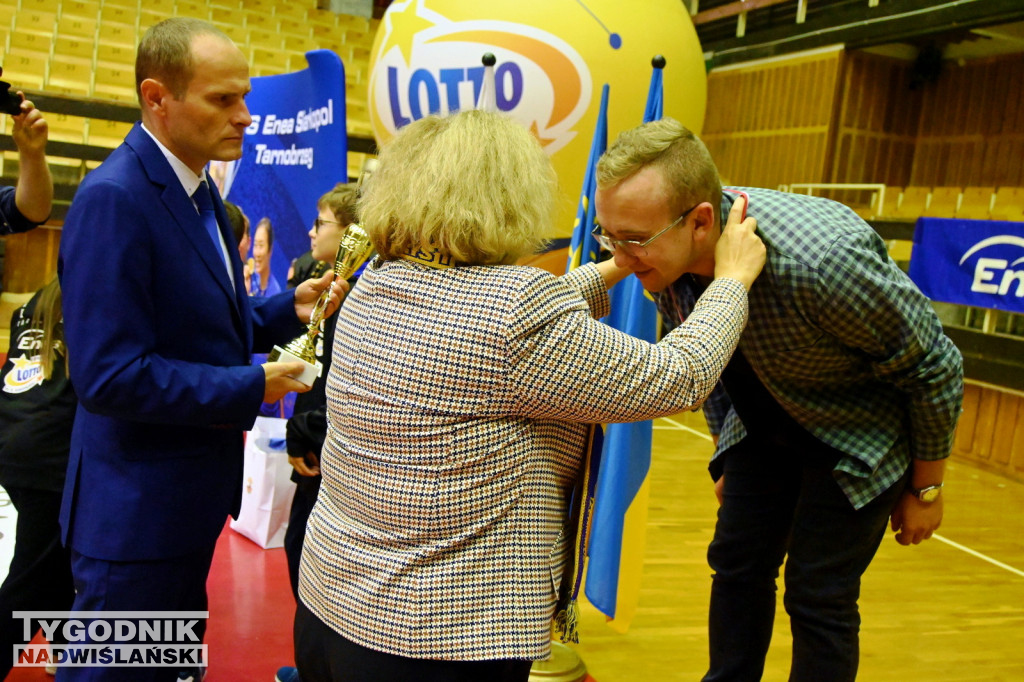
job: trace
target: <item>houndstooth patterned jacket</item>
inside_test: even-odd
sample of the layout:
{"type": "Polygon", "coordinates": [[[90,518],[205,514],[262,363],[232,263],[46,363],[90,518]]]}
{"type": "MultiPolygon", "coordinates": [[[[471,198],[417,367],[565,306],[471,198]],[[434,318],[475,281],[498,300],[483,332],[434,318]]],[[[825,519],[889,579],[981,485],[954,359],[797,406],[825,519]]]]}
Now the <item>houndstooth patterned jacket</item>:
{"type": "Polygon", "coordinates": [[[722,279],[711,285],[686,324],[655,346],[622,334],[597,321],[610,305],[601,277],[593,266],[584,266],[563,277],[521,265],[433,269],[418,263],[377,260],[367,269],[339,312],[332,367],[327,382],[329,428],[321,462],[323,484],[308,526],[301,566],[300,597],[316,616],[347,639],[373,649],[408,657],[452,660],[533,659],[547,657],[560,574],[572,544],[562,533],[569,491],[581,465],[588,423],[641,420],[674,413],[699,403],[708,395],[736,344],[747,314],[746,294],[740,282],[722,279]]]}

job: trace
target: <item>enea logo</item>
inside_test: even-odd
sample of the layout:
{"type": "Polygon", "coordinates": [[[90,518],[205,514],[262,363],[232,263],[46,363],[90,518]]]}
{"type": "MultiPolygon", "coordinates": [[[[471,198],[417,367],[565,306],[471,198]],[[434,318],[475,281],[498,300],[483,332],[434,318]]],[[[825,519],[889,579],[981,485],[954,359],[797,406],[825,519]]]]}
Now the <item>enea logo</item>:
{"type": "Polygon", "coordinates": [[[17,357],[9,359],[14,366],[4,378],[3,392],[14,394],[22,393],[43,382],[43,374],[39,355],[32,357],[17,357]]]}
{"type": "Polygon", "coordinates": [[[452,21],[438,13],[426,9],[422,2],[393,3],[377,40],[377,58],[370,78],[370,112],[375,134],[383,142],[404,125],[432,113],[447,113],[474,107],[483,81],[482,55],[487,52],[495,53],[495,100],[499,111],[507,112],[531,130],[550,155],[565,146],[577,133],[573,128],[587,110],[591,100],[591,76],[584,60],[569,44],[549,32],[524,24],[495,20],[452,21]]]}
{"type": "Polygon", "coordinates": [[[1002,296],[1010,293],[1018,298],[1024,298],[1024,237],[1003,234],[990,237],[976,243],[964,253],[958,264],[963,266],[971,257],[985,250],[985,255],[978,257],[974,267],[974,273],[971,288],[972,292],[1002,296]]]}

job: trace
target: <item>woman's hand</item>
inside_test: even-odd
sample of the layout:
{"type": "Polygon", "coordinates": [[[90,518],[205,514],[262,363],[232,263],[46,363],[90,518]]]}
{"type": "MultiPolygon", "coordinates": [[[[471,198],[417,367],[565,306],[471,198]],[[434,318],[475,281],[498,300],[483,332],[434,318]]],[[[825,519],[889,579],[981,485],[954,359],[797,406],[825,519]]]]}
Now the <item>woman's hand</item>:
{"type": "Polygon", "coordinates": [[[743,218],[746,207],[746,197],[741,197],[734,202],[730,211],[727,224],[723,228],[722,233],[716,245],[715,256],[715,277],[726,277],[739,280],[748,291],[760,273],[766,261],[766,250],[762,241],[755,233],[756,221],[753,217],[743,218]]]}

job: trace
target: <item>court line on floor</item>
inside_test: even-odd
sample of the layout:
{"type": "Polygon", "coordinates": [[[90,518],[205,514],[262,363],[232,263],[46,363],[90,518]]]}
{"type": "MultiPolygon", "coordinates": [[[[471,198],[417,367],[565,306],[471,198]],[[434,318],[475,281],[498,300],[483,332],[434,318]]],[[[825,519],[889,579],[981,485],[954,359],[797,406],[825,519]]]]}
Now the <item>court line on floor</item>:
{"type": "MultiPolygon", "coordinates": [[[[949,539],[938,534],[933,534],[932,538],[949,545],[973,556],[1012,573],[1020,577],[1024,577],[1024,571],[1018,569],[949,539]]],[[[710,435],[686,426],[670,418],[663,418],[663,420],[672,424],[671,430],[682,430],[710,441],[712,440],[710,435]]]]}
{"type": "Polygon", "coordinates": [[[1024,571],[1020,570],[967,547],[938,534],[933,534],[932,538],[940,541],[969,554],[1010,572],[1020,577],[1024,577],[1024,571]]]}
{"type": "MultiPolygon", "coordinates": [[[[671,430],[683,430],[709,441],[712,441],[712,437],[708,434],[684,425],[668,417],[664,417],[660,420],[668,422],[674,426],[671,430]]],[[[653,428],[666,428],[664,427],[654,426],[653,428]]]]}

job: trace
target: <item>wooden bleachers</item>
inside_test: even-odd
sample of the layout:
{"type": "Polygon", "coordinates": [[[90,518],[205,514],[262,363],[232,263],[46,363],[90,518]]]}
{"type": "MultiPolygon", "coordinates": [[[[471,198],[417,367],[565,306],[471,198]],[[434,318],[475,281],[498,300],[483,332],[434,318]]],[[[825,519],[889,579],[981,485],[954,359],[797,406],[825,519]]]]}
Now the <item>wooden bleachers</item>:
{"type": "Polygon", "coordinates": [[[129,26],[136,26],[138,21],[139,8],[136,6],[128,6],[104,2],[100,7],[100,22],[106,24],[115,24],[129,26]]]}
{"type": "MultiPolygon", "coordinates": [[[[136,43],[146,29],[168,16],[191,16],[209,20],[227,33],[249,57],[253,76],[275,75],[306,68],[305,53],[313,49],[330,49],[339,54],[345,64],[348,134],[365,137],[372,135],[367,106],[369,55],[378,21],[317,9],[315,0],[278,1],[274,0],[5,0],[0,7],[0,59],[7,79],[23,89],[68,96],[135,103],[134,63],[136,43]]],[[[62,128],[60,133],[66,141],[96,143],[92,140],[109,140],[105,135],[92,138],[87,122],[78,135],[62,128]]],[[[349,174],[355,178],[367,155],[353,152],[349,158],[349,174]]]]}
{"type": "Polygon", "coordinates": [[[129,103],[135,102],[137,98],[134,86],[134,69],[133,65],[97,62],[95,66],[94,79],[92,94],[98,97],[129,103]]]}
{"type": "MultiPolygon", "coordinates": [[[[133,61],[137,38],[137,30],[133,25],[110,22],[99,22],[98,27],[97,39],[98,59],[112,61],[112,57],[103,57],[105,48],[120,48],[120,50],[114,50],[114,54],[126,54],[130,55],[129,61],[133,61]]],[[[113,59],[121,60],[115,56],[113,59]]]]}
{"type": "Polygon", "coordinates": [[[958,218],[977,220],[987,219],[1024,221],[1024,188],[1011,187],[999,188],[973,186],[964,188],[949,186],[926,187],[910,186],[905,188],[869,183],[797,183],[779,186],[781,190],[826,196],[846,203],[863,218],[872,223],[885,240],[888,253],[904,269],[908,268],[913,248],[912,223],[921,217],[958,218]],[[865,190],[871,192],[869,205],[862,205],[865,190]]]}
{"type": "Polygon", "coordinates": [[[873,202],[877,203],[877,207],[873,205],[873,215],[885,218],[887,219],[895,213],[896,206],[898,205],[902,187],[894,186],[886,186],[884,195],[880,197],[877,195],[873,198],[873,202]]]}
{"type": "Polygon", "coordinates": [[[1024,221],[1024,187],[1000,187],[995,194],[990,213],[991,220],[1024,221]]]}
{"type": "Polygon", "coordinates": [[[896,218],[917,220],[915,219],[922,216],[927,208],[931,188],[919,186],[907,186],[900,194],[899,200],[890,217],[896,218]]]}
{"type": "MultiPolygon", "coordinates": [[[[77,14],[74,9],[61,14],[57,24],[57,35],[67,37],[84,39],[91,43],[95,43],[99,23],[94,13],[77,14]]],[[[59,50],[56,54],[62,54],[59,50]]]]}
{"type": "Polygon", "coordinates": [[[935,217],[950,218],[954,217],[958,208],[961,194],[961,188],[957,187],[934,187],[931,191],[925,208],[920,215],[926,217],[935,217]]]}
{"type": "Polygon", "coordinates": [[[989,219],[992,202],[996,189],[992,187],[982,187],[970,186],[965,187],[955,217],[967,219],[989,219]]]}
{"type": "Polygon", "coordinates": [[[898,187],[888,186],[885,195],[885,205],[881,210],[873,203],[868,211],[860,210],[871,218],[887,220],[915,220],[919,217],[955,218],[981,220],[988,219],[1024,221],[1024,188],[1012,187],[997,188],[980,186],[969,186],[964,188],[940,186],[929,188],[918,186],[910,186],[902,190],[898,187]]]}
{"type": "Polygon", "coordinates": [[[62,114],[47,114],[47,120],[49,131],[49,139],[53,141],[81,144],[87,143],[87,136],[88,120],[84,118],[62,114]]]}
{"type": "Polygon", "coordinates": [[[11,74],[18,74],[17,87],[21,89],[41,89],[44,84],[48,62],[47,57],[19,50],[10,50],[4,60],[5,77],[11,78],[11,74]]]}

